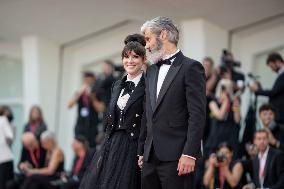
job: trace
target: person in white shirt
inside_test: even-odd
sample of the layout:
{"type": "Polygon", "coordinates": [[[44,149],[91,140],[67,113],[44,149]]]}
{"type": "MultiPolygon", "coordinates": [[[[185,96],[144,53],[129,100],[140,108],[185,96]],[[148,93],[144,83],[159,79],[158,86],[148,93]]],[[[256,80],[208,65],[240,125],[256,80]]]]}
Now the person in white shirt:
{"type": "Polygon", "coordinates": [[[5,189],[7,181],[13,178],[13,154],[11,149],[11,145],[14,138],[14,136],[12,128],[10,122],[12,121],[13,117],[9,107],[5,106],[1,107],[0,108],[0,187],[1,189],[5,189]]]}

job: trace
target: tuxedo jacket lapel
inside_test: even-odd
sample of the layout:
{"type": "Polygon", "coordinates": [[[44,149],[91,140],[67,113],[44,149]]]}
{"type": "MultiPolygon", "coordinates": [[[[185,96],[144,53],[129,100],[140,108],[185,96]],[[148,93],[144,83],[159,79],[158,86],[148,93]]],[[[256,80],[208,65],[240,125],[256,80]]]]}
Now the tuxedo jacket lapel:
{"type": "MultiPolygon", "coordinates": [[[[172,64],[166,76],[159,93],[155,107],[153,112],[155,112],[155,111],[161,102],[163,98],[171,84],[179,70],[180,70],[182,63],[182,58],[183,56],[181,52],[178,53],[180,53],[176,58],[172,64]]],[[[157,89],[157,80],[156,82],[156,91],[157,89]]]]}
{"type": "Polygon", "coordinates": [[[150,71],[154,72],[150,74],[149,72],[148,76],[149,86],[150,99],[152,110],[154,110],[156,103],[156,98],[157,84],[159,68],[157,66],[153,66],[153,69],[150,71]]]}
{"type": "Polygon", "coordinates": [[[268,171],[269,169],[270,171],[269,167],[272,160],[272,154],[270,153],[272,153],[270,149],[269,150],[267,155],[267,159],[265,164],[264,173],[265,174],[264,177],[264,183],[265,183],[268,176],[268,173],[267,175],[268,171]]]}
{"type": "Polygon", "coordinates": [[[259,160],[258,156],[256,156],[253,161],[253,170],[254,174],[253,174],[255,179],[254,179],[256,183],[255,182],[256,186],[260,186],[259,173],[259,168],[260,164],[259,166],[259,160]]]}
{"type": "Polygon", "coordinates": [[[144,80],[144,76],[143,74],[138,84],[135,88],[133,92],[130,96],[129,100],[128,100],[126,105],[124,109],[125,113],[129,107],[139,98],[144,95],[145,91],[145,86],[144,88],[145,84],[144,80]]]}

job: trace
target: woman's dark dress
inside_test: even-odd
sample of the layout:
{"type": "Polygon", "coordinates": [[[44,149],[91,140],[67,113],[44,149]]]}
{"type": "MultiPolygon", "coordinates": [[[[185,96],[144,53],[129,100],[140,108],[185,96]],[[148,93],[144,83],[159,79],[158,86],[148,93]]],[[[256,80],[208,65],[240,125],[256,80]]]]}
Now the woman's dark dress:
{"type": "MultiPolygon", "coordinates": [[[[225,180],[223,184],[223,188],[221,189],[242,189],[242,185],[243,186],[245,182],[244,183],[245,179],[244,176],[242,176],[240,181],[239,182],[235,187],[231,187],[227,181],[225,180]]],[[[219,175],[219,169],[215,169],[214,174],[214,189],[217,188],[221,188],[220,184],[219,175]]],[[[234,161],[229,164],[229,170],[232,172],[233,169],[236,164],[240,162],[238,161],[234,161]]]]}
{"type": "Polygon", "coordinates": [[[139,83],[135,88],[129,99],[125,108],[122,111],[116,104],[118,97],[122,88],[122,83],[125,82],[126,78],[116,82],[113,88],[111,101],[110,104],[110,115],[108,116],[106,138],[100,151],[95,154],[93,159],[81,182],[80,189],[135,189],[140,188],[140,170],[137,164],[138,157],[137,156],[137,149],[141,118],[143,112],[144,80],[143,75],[139,83]]]}
{"type": "MultiPolygon", "coordinates": [[[[212,120],[211,129],[209,137],[206,144],[206,148],[205,149],[207,150],[206,155],[210,156],[210,153],[214,152],[220,143],[225,142],[227,142],[232,147],[234,155],[234,159],[238,158],[239,154],[239,124],[235,123],[234,118],[234,114],[232,110],[230,110],[225,117],[225,120],[218,120],[214,118],[212,120]]],[[[214,100],[220,108],[220,102],[219,104],[217,100],[214,100]]]]}

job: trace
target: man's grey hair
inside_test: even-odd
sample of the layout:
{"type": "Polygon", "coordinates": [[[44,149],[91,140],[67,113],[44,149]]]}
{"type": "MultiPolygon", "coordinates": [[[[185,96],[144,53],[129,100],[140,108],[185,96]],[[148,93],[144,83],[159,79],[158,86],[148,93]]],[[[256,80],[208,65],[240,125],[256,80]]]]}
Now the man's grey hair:
{"type": "Polygon", "coordinates": [[[45,131],[41,134],[40,139],[42,141],[48,139],[53,141],[56,142],[56,138],[54,132],[48,130],[46,131],[45,131]]]}
{"type": "Polygon", "coordinates": [[[172,20],[166,17],[157,17],[153,19],[145,22],[142,26],[141,28],[141,32],[144,34],[146,29],[151,29],[149,30],[158,36],[160,35],[161,31],[165,30],[167,33],[168,40],[173,43],[177,45],[179,40],[179,31],[177,27],[173,22],[172,20]]]}

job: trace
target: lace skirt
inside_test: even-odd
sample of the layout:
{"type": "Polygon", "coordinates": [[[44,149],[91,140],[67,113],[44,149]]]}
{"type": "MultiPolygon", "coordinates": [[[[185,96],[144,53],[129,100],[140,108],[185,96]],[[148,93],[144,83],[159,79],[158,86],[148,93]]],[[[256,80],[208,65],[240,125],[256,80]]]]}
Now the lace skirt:
{"type": "Polygon", "coordinates": [[[105,141],[100,150],[94,155],[93,159],[86,172],[81,182],[80,189],[140,189],[140,170],[137,164],[137,141],[131,141],[127,135],[126,130],[121,130],[119,131],[115,131],[108,140],[105,141]]]}

